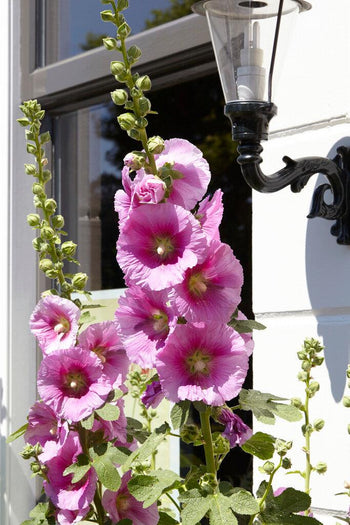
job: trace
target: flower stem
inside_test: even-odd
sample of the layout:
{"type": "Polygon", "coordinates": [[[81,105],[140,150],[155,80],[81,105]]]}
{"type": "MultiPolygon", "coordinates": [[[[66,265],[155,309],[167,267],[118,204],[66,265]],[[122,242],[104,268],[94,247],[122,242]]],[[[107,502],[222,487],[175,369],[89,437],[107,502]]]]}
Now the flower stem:
{"type": "MultiPolygon", "coordinates": [[[[282,464],[282,457],[280,457],[280,460],[278,464],[275,468],[271,473],[264,493],[262,497],[259,502],[259,513],[263,511],[265,501],[270,491],[274,477],[277,471],[281,468],[282,464]]],[[[255,518],[257,514],[251,516],[250,520],[248,525],[252,525],[254,522],[255,518]]]]}
{"type": "Polygon", "coordinates": [[[206,465],[208,473],[214,474],[216,477],[216,466],[215,462],[213,445],[211,429],[210,422],[210,418],[211,408],[209,407],[204,411],[200,413],[201,428],[204,440],[204,445],[205,457],[206,465]]]}

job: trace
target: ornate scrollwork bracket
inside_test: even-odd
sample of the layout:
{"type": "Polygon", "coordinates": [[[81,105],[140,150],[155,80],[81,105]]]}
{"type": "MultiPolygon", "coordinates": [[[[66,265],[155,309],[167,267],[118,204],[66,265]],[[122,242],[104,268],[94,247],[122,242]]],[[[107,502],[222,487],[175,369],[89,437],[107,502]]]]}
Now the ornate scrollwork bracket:
{"type": "Polygon", "coordinates": [[[327,178],[328,182],[317,187],[314,193],[308,218],[320,217],[330,220],[336,220],[336,224],[332,226],[331,231],[332,235],[336,236],[338,244],[350,244],[350,148],[342,146],[337,149],[337,155],[333,160],[320,157],[307,157],[294,160],[284,156],[283,160],[286,166],[272,175],[266,176],[260,168],[262,147],[260,141],[267,138],[269,121],[276,113],[277,108],[274,104],[265,102],[230,102],[225,107],[225,114],[231,119],[233,134],[233,139],[239,143],[237,148],[239,155],[237,161],[240,165],[243,176],[250,187],[262,193],[273,193],[290,185],[292,192],[300,192],[313,175],[322,173],[327,178]],[[332,191],[333,201],[330,205],[325,200],[325,195],[328,190],[332,191]]]}

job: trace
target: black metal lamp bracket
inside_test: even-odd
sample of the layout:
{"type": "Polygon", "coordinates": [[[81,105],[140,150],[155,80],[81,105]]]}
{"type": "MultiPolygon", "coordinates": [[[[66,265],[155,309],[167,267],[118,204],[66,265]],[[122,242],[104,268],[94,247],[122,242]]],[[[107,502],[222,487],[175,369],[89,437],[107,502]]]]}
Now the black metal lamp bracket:
{"type": "Polygon", "coordinates": [[[292,192],[300,192],[314,174],[324,174],[329,182],[316,187],[314,194],[308,218],[320,217],[330,220],[337,220],[331,229],[332,235],[336,236],[339,244],[350,245],[350,147],[340,146],[337,150],[337,155],[333,160],[320,157],[307,157],[294,160],[287,157],[283,157],[286,166],[272,175],[266,176],[260,169],[262,147],[260,141],[268,138],[268,124],[277,111],[276,105],[266,102],[236,101],[228,103],[225,107],[225,114],[231,119],[233,139],[239,143],[237,150],[239,154],[237,161],[240,165],[243,176],[250,187],[262,193],[273,193],[290,185],[292,192]],[[329,205],[325,200],[325,194],[329,189],[333,195],[333,202],[329,205]]]}

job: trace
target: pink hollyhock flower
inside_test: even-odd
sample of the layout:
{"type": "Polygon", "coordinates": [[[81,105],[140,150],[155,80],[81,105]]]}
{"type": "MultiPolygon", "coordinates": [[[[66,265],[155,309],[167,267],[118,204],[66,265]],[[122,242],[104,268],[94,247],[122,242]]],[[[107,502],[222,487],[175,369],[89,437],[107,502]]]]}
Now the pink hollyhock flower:
{"type": "Polygon", "coordinates": [[[101,361],[103,368],[103,372],[109,379],[114,388],[118,388],[125,380],[130,364],[121,340],[121,335],[115,322],[111,321],[105,321],[100,323],[96,323],[89,326],[79,335],[78,344],[82,349],[86,349],[95,353],[101,361]]]}
{"type": "Polygon", "coordinates": [[[221,224],[223,213],[223,205],[222,201],[223,193],[221,190],[216,190],[210,200],[209,196],[204,199],[199,205],[198,211],[195,216],[200,223],[204,233],[205,233],[209,240],[214,239],[220,241],[219,226],[221,224]]]}
{"type": "Polygon", "coordinates": [[[120,227],[128,217],[132,206],[133,183],[129,175],[129,169],[126,165],[122,170],[122,184],[125,190],[118,190],[115,195],[114,202],[114,207],[116,212],[118,212],[119,221],[120,227]]]}
{"type": "Polygon", "coordinates": [[[63,509],[59,510],[56,515],[56,518],[58,525],[70,525],[75,523],[79,523],[86,515],[89,511],[91,507],[87,507],[87,508],[80,510],[75,510],[75,511],[63,509]]]}
{"type": "Polygon", "coordinates": [[[226,244],[213,240],[209,246],[205,260],[199,264],[186,270],[183,281],[175,287],[175,305],[179,315],[184,317],[189,321],[211,320],[224,323],[228,321],[235,310],[241,299],[240,294],[243,281],[243,271],[240,263],[235,257],[230,247],[226,244]]]}
{"type": "Polygon", "coordinates": [[[151,174],[145,174],[140,181],[134,181],[136,182],[134,190],[134,199],[140,203],[144,203],[155,204],[160,203],[164,198],[166,187],[165,183],[160,179],[151,174]]]}
{"type": "Polygon", "coordinates": [[[125,278],[128,285],[144,286],[153,290],[161,290],[182,282],[184,271],[202,261],[207,245],[205,236],[201,231],[199,224],[191,213],[178,206],[166,203],[152,207],[142,206],[134,209],[128,220],[125,224],[120,234],[117,246],[117,260],[125,274],[125,278]]]}
{"type": "Polygon", "coordinates": [[[141,399],[142,403],[146,406],[147,409],[151,407],[156,409],[160,403],[165,397],[164,393],[162,389],[159,381],[155,381],[147,385],[145,392],[142,394],[141,399]]]}
{"type": "Polygon", "coordinates": [[[120,297],[118,307],[115,313],[115,316],[120,325],[127,354],[130,360],[144,368],[153,368],[157,351],[163,347],[170,331],[175,326],[176,322],[172,308],[167,305],[169,294],[165,291],[154,292],[150,291],[146,292],[138,287],[132,287],[127,290],[124,297],[120,297]]]}
{"type": "Polygon", "coordinates": [[[30,320],[30,328],[32,332],[37,338],[44,355],[59,349],[66,349],[75,344],[75,340],[78,329],[78,322],[80,315],[80,310],[72,301],[53,295],[51,296],[46,296],[39,301],[32,314],[30,320]]]}
{"type": "Polygon", "coordinates": [[[187,399],[191,401],[202,401],[209,405],[220,406],[237,395],[240,391],[248,369],[248,358],[243,339],[231,328],[226,325],[213,322],[205,323],[188,323],[184,325],[178,325],[168,339],[166,346],[158,353],[156,365],[161,385],[166,397],[171,401],[176,402],[187,399]]]}
{"type": "Polygon", "coordinates": [[[95,353],[84,350],[78,347],[73,347],[66,350],[60,350],[44,357],[41,363],[38,374],[38,390],[42,400],[52,408],[58,417],[74,421],[78,421],[90,415],[95,409],[100,407],[106,400],[108,395],[112,388],[110,381],[103,373],[103,365],[95,353]]]}
{"type": "Polygon", "coordinates": [[[38,401],[30,409],[28,416],[28,426],[24,436],[25,441],[33,446],[38,442],[43,448],[47,441],[54,441],[62,443],[65,439],[68,432],[67,424],[58,420],[54,411],[46,404],[38,401]]]}
{"type": "Polygon", "coordinates": [[[45,492],[55,506],[66,511],[82,511],[88,508],[93,499],[95,493],[97,478],[95,470],[92,467],[78,483],[72,483],[73,474],[64,475],[64,470],[69,466],[77,461],[78,455],[83,452],[79,439],[79,435],[75,432],[71,432],[67,438],[63,446],[53,444],[56,448],[56,455],[51,454],[49,459],[45,458],[45,454],[39,455],[39,460],[45,463],[47,470],[47,479],[43,482],[45,492]]]}
{"type": "Polygon", "coordinates": [[[112,521],[113,525],[124,519],[128,519],[132,521],[133,525],[156,525],[160,519],[156,502],[147,508],[143,508],[143,503],[135,499],[130,493],[127,485],[131,477],[131,473],[129,470],[122,478],[121,486],[117,492],[106,490],[103,495],[102,502],[104,508],[108,513],[112,521]]]}
{"type": "Polygon", "coordinates": [[[243,444],[252,437],[252,429],[244,423],[240,417],[233,413],[231,409],[227,408],[222,408],[219,413],[217,420],[225,426],[225,431],[221,434],[228,440],[232,449],[237,445],[241,446],[243,444]]]}
{"type": "Polygon", "coordinates": [[[176,178],[173,183],[168,202],[179,205],[190,211],[204,195],[211,177],[209,166],[207,162],[203,157],[202,152],[195,146],[185,139],[174,138],[165,141],[165,147],[162,153],[155,155],[157,169],[161,168],[164,164],[169,163],[173,169],[181,173],[182,178],[176,178]]]}

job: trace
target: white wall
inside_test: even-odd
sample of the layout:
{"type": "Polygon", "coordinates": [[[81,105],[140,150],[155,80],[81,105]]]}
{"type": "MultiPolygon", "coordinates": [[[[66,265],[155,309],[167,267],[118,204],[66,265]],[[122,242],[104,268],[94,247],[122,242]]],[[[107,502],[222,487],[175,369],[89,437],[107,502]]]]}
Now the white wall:
{"type": "MultiPolygon", "coordinates": [[[[332,222],[321,219],[306,220],[314,187],[322,178],[315,175],[301,194],[293,194],[288,188],[270,196],[253,193],[253,308],[257,318],[267,326],[267,330],[255,334],[256,347],[254,357],[254,385],[256,389],[290,397],[302,396],[302,385],[296,378],[300,363],[296,357],[305,337],[320,337],[325,345],[325,366],[315,372],[315,378],[321,382],[321,390],[311,402],[312,419],[323,417],[327,424],[322,432],[312,435],[312,462],[327,461],[328,473],[323,476],[313,475],[312,492],[314,506],[329,509],[349,509],[350,499],[333,495],[343,490],[344,479],[350,481],[350,440],[347,430],[350,412],[342,406],[341,399],[346,389],[345,373],[349,358],[350,334],[350,246],[339,246],[329,232],[332,222]]],[[[275,100],[279,113],[272,122],[270,140],[264,144],[263,170],[268,174],[283,167],[282,157],[325,156],[333,159],[336,146],[342,144],[350,146],[350,4],[348,0],[318,0],[313,2],[312,10],[299,16],[298,23],[275,100]]],[[[300,424],[289,423],[263,429],[278,437],[294,439],[294,468],[304,469],[300,424]]],[[[279,476],[274,486],[287,486],[292,483],[303,490],[303,482],[296,476],[279,476]]],[[[255,485],[261,480],[261,475],[256,471],[255,485]]],[[[323,523],[328,523],[324,515],[319,517],[323,523]]]]}
{"type": "Polygon", "coordinates": [[[21,50],[19,45],[20,25],[20,0],[9,0],[2,3],[0,22],[0,31],[2,38],[0,49],[0,61],[2,74],[0,76],[0,90],[2,101],[2,118],[0,130],[1,158],[0,225],[1,250],[0,265],[0,327],[1,333],[0,374],[0,525],[17,525],[28,517],[28,508],[33,507],[35,486],[30,477],[28,466],[17,453],[23,446],[23,441],[8,446],[5,442],[7,436],[25,423],[28,410],[35,399],[35,379],[36,361],[35,346],[28,330],[18,329],[26,326],[36,298],[36,277],[30,230],[26,223],[26,215],[32,211],[31,180],[23,172],[23,163],[28,161],[25,151],[24,132],[14,120],[20,116],[18,108],[20,101],[20,56],[21,50]]]}

